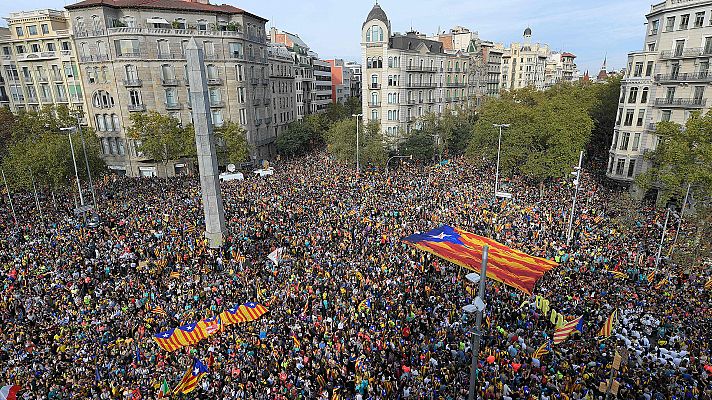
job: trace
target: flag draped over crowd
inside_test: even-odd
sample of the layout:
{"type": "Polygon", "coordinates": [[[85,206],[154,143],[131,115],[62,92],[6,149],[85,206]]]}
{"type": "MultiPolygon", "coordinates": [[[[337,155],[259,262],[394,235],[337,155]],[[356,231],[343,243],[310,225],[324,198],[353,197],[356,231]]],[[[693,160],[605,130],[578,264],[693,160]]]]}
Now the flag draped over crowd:
{"type": "Polygon", "coordinates": [[[577,331],[581,334],[583,331],[583,315],[571,321],[556,329],[554,335],[553,344],[559,344],[563,342],[573,333],[577,331]]]}
{"type": "Polygon", "coordinates": [[[535,257],[508,247],[491,239],[480,236],[449,226],[441,226],[441,227],[426,233],[412,235],[403,239],[403,241],[421,250],[426,251],[468,269],[480,271],[484,244],[489,246],[487,273],[488,277],[520,290],[528,294],[532,293],[535,283],[546,272],[556,267],[557,263],[551,260],[535,257]]]}
{"type": "Polygon", "coordinates": [[[254,303],[246,303],[248,304],[233,307],[228,310],[222,312],[219,316],[207,318],[200,321],[182,326],[154,335],[154,340],[163,350],[171,352],[186,346],[192,345],[212,335],[221,330],[226,326],[234,324],[254,321],[259,318],[268,311],[264,306],[254,303]]]}

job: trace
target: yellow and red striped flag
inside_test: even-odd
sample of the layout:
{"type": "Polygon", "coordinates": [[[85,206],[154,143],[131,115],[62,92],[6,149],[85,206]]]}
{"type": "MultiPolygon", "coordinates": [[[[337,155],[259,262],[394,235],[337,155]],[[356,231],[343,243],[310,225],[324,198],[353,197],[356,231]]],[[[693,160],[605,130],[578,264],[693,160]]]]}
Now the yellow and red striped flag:
{"type": "Polygon", "coordinates": [[[462,267],[478,272],[481,268],[483,249],[484,244],[490,246],[487,273],[487,277],[501,282],[529,294],[533,291],[535,283],[544,273],[559,265],[554,261],[532,256],[520,251],[515,250],[488,238],[478,236],[460,229],[447,226],[443,226],[432,231],[407,237],[402,240],[415,248],[431,253],[462,267]]]}
{"type": "Polygon", "coordinates": [[[647,279],[648,283],[652,283],[654,281],[655,275],[656,274],[655,271],[651,271],[647,276],[647,279]]]}
{"type": "Polygon", "coordinates": [[[170,278],[174,278],[175,279],[180,278],[180,273],[176,271],[172,272],[171,272],[169,276],[170,278]]]}
{"type": "Polygon", "coordinates": [[[251,302],[243,305],[235,306],[227,310],[223,311],[220,315],[221,320],[225,326],[239,323],[250,322],[258,319],[269,310],[261,304],[251,302]]]}
{"type": "Polygon", "coordinates": [[[300,348],[300,342],[295,334],[293,334],[291,335],[294,343],[294,347],[299,348],[300,348]]]}
{"type": "Polygon", "coordinates": [[[538,359],[542,356],[550,353],[551,352],[551,348],[548,341],[544,343],[533,353],[532,357],[538,359]]]}
{"type": "Polygon", "coordinates": [[[559,344],[566,340],[574,331],[582,332],[583,326],[583,315],[565,324],[559,328],[557,328],[554,334],[553,344],[559,344]]]}
{"type": "Polygon", "coordinates": [[[615,279],[627,279],[628,277],[628,275],[620,271],[610,270],[607,272],[610,273],[613,277],[615,279]]]}
{"type": "Polygon", "coordinates": [[[666,276],[663,280],[658,283],[655,287],[656,291],[658,289],[661,289],[664,285],[668,283],[668,279],[666,276]]]}
{"type": "Polygon", "coordinates": [[[159,307],[158,305],[154,307],[151,312],[155,314],[158,314],[164,316],[164,317],[169,315],[167,313],[160,305],[159,307]]]}
{"type": "Polygon", "coordinates": [[[599,332],[598,336],[601,337],[607,338],[611,336],[614,322],[615,322],[617,314],[617,309],[612,312],[612,313],[607,319],[603,326],[599,332]]]}
{"type": "Polygon", "coordinates": [[[199,381],[203,376],[209,372],[208,368],[198,359],[194,357],[194,362],[190,369],[186,372],[178,385],[173,391],[174,394],[186,394],[192,392],[196,388],[199,381]]]}

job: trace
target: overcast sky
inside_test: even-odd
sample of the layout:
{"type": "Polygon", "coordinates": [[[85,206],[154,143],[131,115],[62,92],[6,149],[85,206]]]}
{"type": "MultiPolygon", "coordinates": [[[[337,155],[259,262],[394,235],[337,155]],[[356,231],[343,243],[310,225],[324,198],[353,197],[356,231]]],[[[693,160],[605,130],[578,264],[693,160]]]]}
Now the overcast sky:
{"type": "MultiPolygon", "coordinates": [[[[379,0],[380,4],[387,14],[395,31],[404,32],[412,27],[419,32],[430,34],[460,25],[479,32],[481,38],[506,43],[520,40],[524,29],[529,25],[533,31],[533,41],[549,44],[553,49],[570,51],[578,56],[577,62],[581,71],[590,70],[594,75],[599,69],[603,59],[607,55],[609,68],[624,68],[627,52],[642,49],[645,15],[650,9],[650,4],[659,0],[576,0],[482,0],[478,1],[446,0],[379,0]]],[[[282,0],[211,0],[214,4],[226,2],[268,19],[268,28],[273,25],[281,29],[297,34],[323,58],[341,58],[360,61],[360,34],[362,23],[373,5],[373,1],[325,0],[286,1],[282,0]]],[[[77,1],[53,0],[33,0],[26,2],[0,0],[0,15],[6,16],[11,12],[31,8],[62,8],[77,1]]]]}

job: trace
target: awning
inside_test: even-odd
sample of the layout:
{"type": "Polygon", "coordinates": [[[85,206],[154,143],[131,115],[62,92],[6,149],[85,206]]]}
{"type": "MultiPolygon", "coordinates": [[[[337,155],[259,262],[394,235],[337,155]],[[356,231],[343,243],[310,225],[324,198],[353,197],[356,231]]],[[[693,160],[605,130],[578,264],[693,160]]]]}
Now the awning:
{"type": "Polygon", "coordinates": [[[155,18],[149,18],[147,19],[147,23],[156,24],[164,24],[168,25],[170,23],[166,20],[167,19],[154,17],[155,18]]]}

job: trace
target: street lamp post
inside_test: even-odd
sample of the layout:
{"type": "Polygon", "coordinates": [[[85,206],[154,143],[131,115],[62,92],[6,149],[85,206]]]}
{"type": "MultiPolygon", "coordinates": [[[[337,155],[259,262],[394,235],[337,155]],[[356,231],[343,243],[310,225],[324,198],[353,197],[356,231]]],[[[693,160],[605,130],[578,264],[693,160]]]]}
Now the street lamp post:
{"type": "Polygon", "coordinates": [[[575,192],[572,204],[567,233],[567,245],[569,247],[572,235],[573,216],[574,216],[577,199],[577,196],[579,191],[580,185],[583,155],[584,155],[584,151],[581,151],[578,165],[575,169],[575,172],[571,173],[577,176],[574,182],[575,186],[575,192]]]}
{"type": "Polygon", "coordinates": [[[81,141],[84,156],[85,160],[86,169],[87,171],[89,184],[91,192],[93,205],[96,208],[97,205],[96,200],[95,192],[92,179],[85,143],[82,132],[80,121],[79,114],[76,115],[77,123],[76,127],[79,133],[81,141]]]}
{"type": "Polygon", "coordinates": [[[80,205],[83,207],[85,204],[80,182],[78,175],[78,171],[76,159],[74,151],[73,143],[71,133],[76,127],[71,127],[69,128],[60,128],[61,131],[67,131],[69,139],[70,146],[72,157],[74,168],[76,181],[79,193],[80,199],[80,205]]]}
{"type": "Polygon", "coordinates": [[[476,313],[476,322],[474,334],[471,340],[472,358],[470,378],[468,400],[474,400],[476,396],[477,384],[478,358],[482,334],[481,329],[484,307],[486,274],[487,268],[489,246],[485,245],[483,248],[481,272],[479,277],[473,276],[477,274],[468,274],[467,279],[474,283],[479,279],[479,293],[473,304],[466,305],[463,309],[467,314],[476,313]]]}
{"type": "Polygon", "coordinates": [[[356,160],[357,174],[360,174],[360,168],[359,155],[360,151],[359,138],[359,119],[364,115],[362,114],[352,114],[352,117],[356,118],[356,160]]]}
{"type": "Polygon", "coordinates": [[[657,270],[660,262],[662,249],[664,241],[666,234],[667,226],[671,212],[671,211],[668,207],[666,214],[666,218],[664,224],[659,246],[656,257],[655,264],[656,272],[657,270]]]}
{"type": "Polygon", "coordinates": [[[493,127],[499,128],[498,148],[497,157],[496,170],[495,181],[494,198],[495,202],[497,201],[498,185],[499,174],[500,160],[501,146],[502,132],[503,128],[509,128],[511,124],[493,124],[493,127]]]}
{"type": "Polygon", "coordinates": [[[673,251],[674,251],[678,238],[681,227],[683,217],[684,217],[685,208],[686,206],[688,201],[691,188],[691,183],[688,183],[688,186],[686,194],[681,208],[680,217],[678,221],[678,225],[675,236],[672,246],[673,251]]]}
{"type": "Polygon", "coordinates": [[[386,169],[385,171],[387,176],[389,173],[389,164],[392,159],[399,159],[397,158],[404,159],[408,159],[412,160],[413,159],[413,155],[407,156],[400,155],[396,155],[389,158],[386,165],[386,169]]]}

